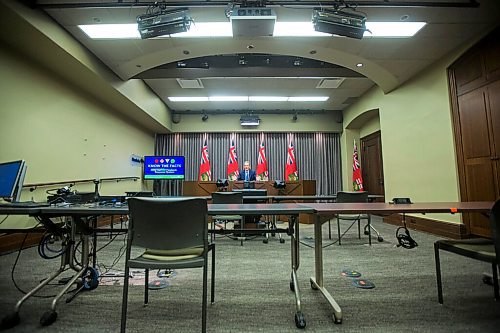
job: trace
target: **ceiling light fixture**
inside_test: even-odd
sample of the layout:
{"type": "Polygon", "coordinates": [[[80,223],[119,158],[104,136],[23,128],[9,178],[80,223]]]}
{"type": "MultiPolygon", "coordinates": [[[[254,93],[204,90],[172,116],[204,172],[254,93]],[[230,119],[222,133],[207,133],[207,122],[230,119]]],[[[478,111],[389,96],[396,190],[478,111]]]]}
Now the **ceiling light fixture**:
{"type": "Polygon", "coordinates": [[[207,99],[212,102],[244,102],[248,101],[248,96],[211,96],[207,99]]]}
{"type": "Polygon", "coordinates": [[[300,97],[289,97],[288,100],[290,102],[323,102],[328,100],[330,98],[327,96],[304,96],[300,97]]]}
{"type": "MultiPolygon", "coordinates": [[[[406,38],[411,37],[419,31],[427,23],[423,22],[407,22],[366,22],[366,30],[364,36],[379,37],[379,38],[396,37],[406,38]],[[414,27],[410,29],[406,28],[408,25],[414,27]],[[385,27],[390,24],[389,30],[385,27]]],[[[137,29],[137,24],[93,24],[89,25],[77,25],[89,38],[96,39],[139,39],[140,35],[137,29]]],[[[199,38],[228,37],[232,37],[231,26],[229,22],[197,22],[191,24],[189,31],[179,33],[169,36],[160,36],[167,38],[199,38]]],[[[331,37],[331,34],[315,31],[312,22],[276,22],[273,37],[331,37]]]]}
{"type": "Polygon", "coordinates": [[[214,96],[206,97],[200,96],[188,97],[172,96],[167,98],[172,102],[204,102],[208,101],[213,102],[246,102],[250,101],[255,102],[323,102],[328,100],[330,98],[327,96],[294,96],[290,97],[282,96],[214,96]]]}
{"type": "Polygon", "coordinates": [[[288,97],[282,96],[249,96],[249,101],[262,102],[283,102],[288,100],[288,97]]]}
{"type": "Polygon", "coordinates": [[[209,100],[208,97],[168,97],[168,99],[172,102],[198,102],[207,101],[209,100]]]}

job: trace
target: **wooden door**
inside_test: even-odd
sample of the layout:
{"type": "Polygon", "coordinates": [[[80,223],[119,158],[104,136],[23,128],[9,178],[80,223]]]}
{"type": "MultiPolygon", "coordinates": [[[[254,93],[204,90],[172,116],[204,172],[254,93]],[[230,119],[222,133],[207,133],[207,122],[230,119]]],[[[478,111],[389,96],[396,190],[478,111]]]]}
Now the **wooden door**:
{"type": "Polygon", "coordinates": [[[492,146],[492,154],[490,158],[492,162],[495,176],[494,181],[497,185],[497,189],[496,198],[500,198],[500,80],[493,83],[488,85],[487,90],[487,100],[489,108],[490,130],[490,134],[492,146]]]}
{"type": "MultiPolygon", "coordinates": [[[[361,139],[361,166],[364,189],[370,194],[385,195],[383,169],[382,151],[381,140],[381,132],[379,131],[362,138],[361,139]]],[[[375,201],[385,202],[384,198],[375,201]]]]}
{"type": "MultiPolygon", "coordinates": [[[[461,201],[494,201],[500,197],[500,56],[500,27],[498,27],[487,36],[458,59],[449,69],[449,82],[458,167],[461,201]]],[[[463,214],[463,220],[469,233],[475,235],[486,237],[492,236],[488,219],[480,214],[463,214]]]]}
{"type": "MultiPolygon", "coordinates": [[[[493,165],[491,159],[492,154],[490,142],[490,130],[485,88],[479,88],[463,95],[458,98],[458,109],[459,119],[461,126],[461,137],[463,152],[463,159],[466,182],[465,183],[465,189],[468,201],[491,201],[495,199],[496,195],[496,186],[493,180],[495,179],[493,165]]],[[[479,214],[470,214],[469,219],[470,232],[476,235],[490,237],[490,229],[488,219],[479,214]]]]}

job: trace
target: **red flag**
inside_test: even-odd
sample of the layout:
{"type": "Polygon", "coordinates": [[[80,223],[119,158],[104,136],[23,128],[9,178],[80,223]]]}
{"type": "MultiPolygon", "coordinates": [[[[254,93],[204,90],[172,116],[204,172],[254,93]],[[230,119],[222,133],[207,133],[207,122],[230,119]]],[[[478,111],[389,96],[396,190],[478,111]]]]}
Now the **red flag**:
{"type": "Polygon", "coordinates": [[[263,140],[262,140],[259,148],[258,161],[256,173],[256,179],[260,181],[268,181],[268,173],[267,162],[265,154],[265,149],[263,140]]]}
{"type": "Polygon", "coordinates": [[[229,151],[229,155],[227,171],[227,175],[229,180],[237,180],[239,175],[239,169],[236,151],[234,140],[235,139],[231,139],[231,142],[229,151]]]}
{"type": "Polygon", "coordinates": [[[357,148],[356,141],[354,141],[353,162],[353,190],[356,191],[362,191],[364,190],[363,186],[363,182],[360,168],[360,164],[358,160],[358,152],[357,148]]]}
{"type": "Polygon", "coordinates": [[[211,181],[212,179],[211,177],[210,164],[208,151],[207,140],[206,138],[202,147],[201,155],[201,159],[199,171],[199,181],[211,181]]]}
{"type": "Polygon", "coordinates": [[[285,171],[285,180],[294,181],[298,180],[299,179],[298,174],[295,156],[294,153],[294,147],[292,142],[291,140],[288,147],[287,158],[286,166],[285,171]]]}

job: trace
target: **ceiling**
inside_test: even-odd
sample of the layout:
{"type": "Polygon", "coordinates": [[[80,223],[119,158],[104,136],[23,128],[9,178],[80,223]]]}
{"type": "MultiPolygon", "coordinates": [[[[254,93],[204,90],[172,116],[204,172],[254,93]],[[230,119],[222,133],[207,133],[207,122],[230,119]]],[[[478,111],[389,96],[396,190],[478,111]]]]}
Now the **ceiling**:
{"type": "MultiPolygon", "coordinates": [[[[142,79],[174,113],[291,113],[320,113],[342,111],[376,84],[387,94],[451,51],[463,47],[487,32],[500,22],[500,0],[480,0],[478,8],[474,1],[459,0],[421,1],[400,0],[396,1],[357,1],[359,10],[367,15],[367,21],[424,21],[428,24],[412,38],[384,38],[366,37],[361,40],[337,36],[323,37],[224,37],[200,38],[113,39],[92,40],[78,28],[78,24],[115,23],[135,23],[137,16],[146,13],[148,1],[101,1],[44,0],[35,2],[123,80],[142,79]],[[329,96],[329,100],[322,102],[170,102],[167,96],[214,96],[218,95],[245,96],[329,96]],[[200,83],[203,88],[182,88],[180,84],[200,83]],[[329,88],[330,84],[341,82],[337,88],[329,88]],[[361,62],[364,67],[355,67],[361,62]]],[[[312,8],[320,5],[331,8],[335,1],[267,1],[267,5],[276,11],[278,21],[307,21],[311,19],[312,8]]],[[[168,5],[189,7],[193,22],[226,21],[225,10],[228,2],[218,1],[167,1],[168,5]]],[[[242,2],[237,0],[236,7],[242,2]]]]}

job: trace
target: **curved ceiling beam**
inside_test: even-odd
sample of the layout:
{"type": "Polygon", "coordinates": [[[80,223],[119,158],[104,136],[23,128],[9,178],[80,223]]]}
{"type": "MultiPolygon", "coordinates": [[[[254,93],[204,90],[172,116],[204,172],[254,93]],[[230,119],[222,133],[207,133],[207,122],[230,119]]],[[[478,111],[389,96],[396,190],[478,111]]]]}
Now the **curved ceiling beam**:
{"type": "Polygon", "coordinates": [[[379,117],[379,109],[370,109],[372,110],[367,110],[358,115],[354,118],[348,123],[345,124],[345,128],[348,129],[359,129],[366,123],[370,120],[376,117],[379,117]]]}
{"type": "Polygon", "coordinates": [[[140,73],[164,64],[192,58],[213,55],[247,53],[262,53],[303,57],[343,66],[361,74],[370,79],[386,93],[396,88],[400,83],[397,78],[381,66],[364,58],[342,51],[322,46],[326,43],[314,43],[314,37],[302,43],[292,42],[288,38],[272,39],[239,39],[215,38],[213,39],[191,39],[187,44],[173,45],[157,52],[149,53],[120,64],[115,70],[122,79],[127,80],[132,78],[140,73]],[[362,63],[364,67],[357,67],[357,63],[362,63]],[[184,50],[189,50],[189,55],[184,54],[184,50]],[[252,48],[247,47],[252,44],[252,48]],[[311,54],[312,49],[315,53],[311,54]]]}

